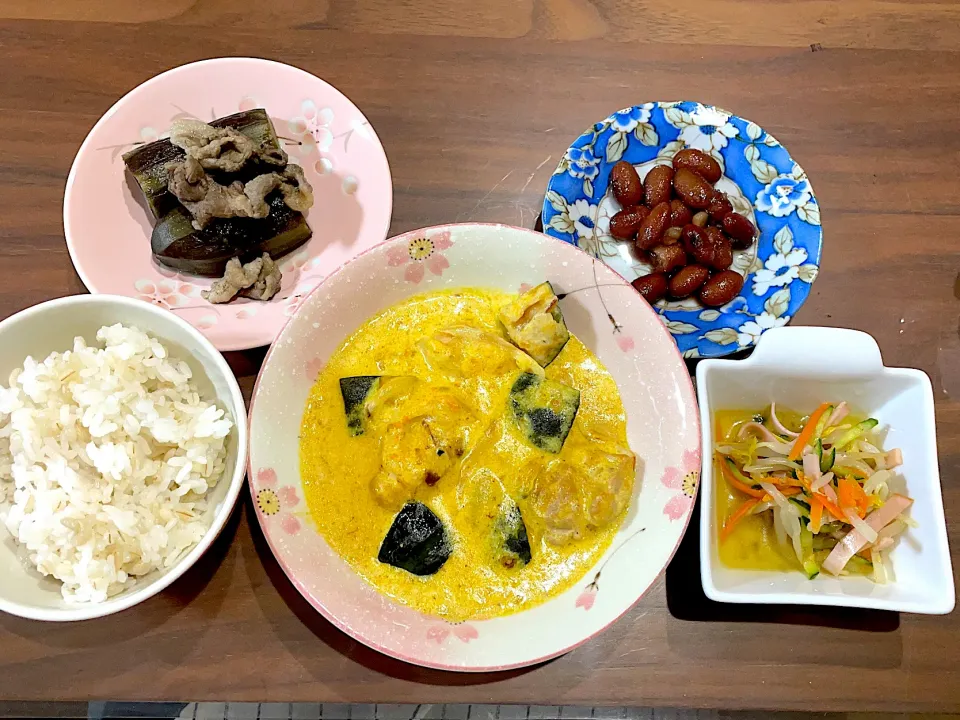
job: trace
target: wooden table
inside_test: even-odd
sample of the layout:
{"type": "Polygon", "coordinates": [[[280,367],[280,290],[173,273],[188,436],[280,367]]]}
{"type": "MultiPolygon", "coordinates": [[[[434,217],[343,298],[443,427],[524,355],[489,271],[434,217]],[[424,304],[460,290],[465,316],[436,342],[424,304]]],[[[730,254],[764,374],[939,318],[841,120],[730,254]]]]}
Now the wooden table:
{"type": "MultiPolygon", "coordinates": [[[[591,122],[620,107],[655,99],[696,99],[733,109],[769,129],[807,170],[819,194],[825,238],[822,272],[796,322],[860,328],[877,337],[888,364],[921,367],[934,379],[944,496],[953,547],[960,551],[960,241],[960,5],[949,0],[858,0],[801,2],[586,0],[275,0],[253,4],[233,0],[0,0],[0,318],[52,297],[85,291],[71,266],[62,235],[61,196],[72,157],[92,124],[121,95],[158,72],[197,59],[240,53],[293,63],[332,82],[354,100],[375,125],[389,156],[395,181],[394,232],[452,220],[496,221],[533,227],[547,179],[570,140],[591,122]]],[[[708,603],[699,588],[696,521],[664,579],[614,628],[567,656],[528,671],[476,676],[427,671],[387,659],[359,645],[327,624],[299,597],[272,559],[246,500],[213,550],[170,590],[131,611],[103,620],[55,626],[0,616],[0,699],[138,699],[678,705],[696,707],[960,711],[960,619],[857,611],[738,607],[708,603]]],[[[249,393],[263,352],[249,352],[229,358],[249,393]]]]}

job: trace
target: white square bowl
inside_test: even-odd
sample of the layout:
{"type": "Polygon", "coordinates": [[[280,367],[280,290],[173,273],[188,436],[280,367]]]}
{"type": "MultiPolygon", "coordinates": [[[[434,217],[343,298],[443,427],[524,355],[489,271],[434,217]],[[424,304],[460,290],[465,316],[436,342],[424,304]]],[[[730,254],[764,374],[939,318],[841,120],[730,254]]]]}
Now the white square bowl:
{"type": "Polygon", "coordinates": [[[783,327],[765,332],[752,355],[746,360],[702,360],[697,368],[698,396],[702,420],[703,464],[701,486],[701,580],[706,596],[719,602],[846,606],[931,614],[948,614],[955,606],[955,590],[944,515],[937,455],[933,394],[929,377],[919,369],[885,368],[876,341],[868,334],[853,330],[813,327],[783,327]],[[762,409],[772,402],[801,411],[812,410],[822,402],[843,400],[851,404],[856,412],[878,418],[887,448],[902,448],[904,463],[899,470],[906,482],[907,493],[915,500],[910,512],[919,527],[909,528],[891,553],[895,580],[882,586],[865,577],[837,578],[823,574],[810,581],[801,573],[732,569],[720,563],[712,454],[715,410],[731,409],[762,409]]]}

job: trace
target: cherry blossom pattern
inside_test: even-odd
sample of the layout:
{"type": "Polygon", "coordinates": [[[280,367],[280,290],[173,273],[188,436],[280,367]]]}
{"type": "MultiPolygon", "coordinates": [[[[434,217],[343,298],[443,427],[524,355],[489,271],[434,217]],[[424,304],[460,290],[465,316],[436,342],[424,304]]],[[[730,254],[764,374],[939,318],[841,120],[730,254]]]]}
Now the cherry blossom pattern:
{"type": "Polygon", "coordinates": [[[426,636],[428,640],[441,644],[449,637],[455,637],[465,644],[478,638],[479,634],[476,628],[472,625],[468,623],[446,623],[441,625],[434,625],[428,628],[426,636]]]}
{"type": "Polygon", "coordinates": [[[193,298],[199,297],[199,288],[189,283],[181,281],[178,275],[164,280],[139,279],[134,284],[138,299],[148,302],[168,310],[188,306],[193,298]]]}
{"type": "Polygon", "coordinates": [[[320,357],[314,357],[304,363],[303,368],[303,373],[310,383],[312,384],[325,366],[324,360],[320,357]]]}
{"type": "Polygon", "coordinates": [[[430,237],[422,236],[413,237],[406,245],[395,245],[387,251],[388,266],[393,267],[406,266],[404,276],[407,281],[418,285],[425,277],[425,268],[430,270],[433,275],[441,276],[444,270],[449,267],[449,262],[442,252],[451,247],[453,243],[448,229],[430,237]]]}
{"type": "Polygon", "coordinates": [[[628,353],[635,349],[635,342],[633,338],[629,336],[618,333],[616,337],[616,342],[621,351],[628,353]]]}
{"type": "Polygon", "coordinates": [[[665,487],[677,491],[664,507],[664,513],[672,520],[677,520],[685,516],[692,506],[697,490],[701,463],[699,450],[686,450],[683,454],[680,467],[668,467],[661,478],[661,482],[665,487]]]}
{"type": "Polygon", "coordinates": [[[333,140],[333,134],[330,127],[334,119],[334,114],[331,108],[318,108],[313,100],[307,99],[301,105],[301,114],[289,120],[289,131],[298,144],[286,148],[290,153],[304,158],[310,156],[316,149],[321,152],[328,150],[333,140]]]}
{"type": "Polygon", "coordinates": [[[250,95],[242,97],[238,103],[238,111],[244,112],[263,107],[263,104],[256,98],[250,95]]]}
{"type": "Polygon", "coordinates": [[[578,597],[575,603],[575,607],[582,608],[587,612],[594,606],[599,588],[598,582],[600,573],[598,572],[593,581],[589,583],[583,591],[578,597]]]}
{"type": "Polygon", "coordinates": [[[258,509],[265,517],[278,517],[281,528],[290,535],[296,534],[301,528],[300,520],[293,514],[292,509],[298,505],[300,500],[295,489],[289,486],[280,488],[276,487],[278,483],[276,472],[271,468],[261,468],[257,474],[257,483],[261,488],[256,495],[256,504],[258,509]]]}

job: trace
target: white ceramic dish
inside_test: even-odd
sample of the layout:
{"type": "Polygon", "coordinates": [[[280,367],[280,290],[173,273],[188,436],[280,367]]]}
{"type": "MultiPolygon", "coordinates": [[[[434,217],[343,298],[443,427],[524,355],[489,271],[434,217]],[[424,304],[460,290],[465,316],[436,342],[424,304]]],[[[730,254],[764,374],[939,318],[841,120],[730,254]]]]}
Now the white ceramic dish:
{"type": "Polygon", "coordinates": [[[764,334],[752,356],[744,361],[706,360],[697,365],[697,380],[705,458],[709,458],[714,436],[713,415],[717,409],[760,409],[774,402],[799,411],[813,410],[820,402],[846,400],[856,411],[877,418],[886,431],[885,448],[902,448],[904,463],[898,471],[905,480],[908,494],[916,500],[909,513],[919,526],[908,530],[891,554],[896,581],[881,586],[864,577],[833,578],[823,573],[811,581],[801,573],[737,570],[724,566],[718,558],[713,463],[705,460],[702,471],[701,552],[701,579],[706,596],[720,602],[847,606],[932,614],[948,614],[955,605],[955,591],[942,500],[937,455],[933,394],[929,378],[922,370],[884,367],[876,340],[863,332],[835,328],[791,327],[774,329],[764,334]]]}
{"type": "Polygon", "coordinates": [[[429,228],[400,235],[354,259],[328,277],[308,296],[267,354],[250,406],[250,479],[261,527],[281,566],[307,601],[340,629],[377,650],[414,664],[464,672],[502,670],[546,661],[588,640],[629,610],[658,578],[675,552],[691,515],[700,464],[698,416],[689,376],[675,345],[657,316],[630,285],[609,268],[573,246],[535,232],[498,225],[468,224],[429,228]],[[299,436],[306,399],[319,370],[344,339],[370,317],[418,293],[481,285],[514,292],[549,279],[561,297],[561,307],[570,330],[600,358],[620,387],[626,413],[629,445],[638,456],[636,483],[629,512],[606,554],[569,589],[541,605],[509,616],[453,624],[392,601],[363,580],[317,533],[305,501],[299,463],[299,436]]]}
{"type": "Polygon", "coordinates": [[[81,336],[91,345],[95,345],[97,329],[105,325],[122,323],[135,326],[161,340],[174,357],[187,361],[204,398],[215,399],[236,423],[229,442],[225,474],[211,492],[210,526],[200,543],[170,569],[145,576],[133,587],[100,604],[71,604],[62,599],[60,582],[42,575],[26,566],[19,556],[16,543],[5,528],[0,524],[0,610],[27,618],[50,621],[73,621],[105,616],[131,607],[163,590],[189,569],[214,541],[231,513],[244,480],[248,436],[243,399],[237,381],[223,357],[203,335],[184,320],[165,310],[139,300],[107,295],[78,295],[50,301],[25,310],[0,322],[0,378],[4,379],[30,355],[39,361],[55,351],[71,350],[75,336],[81,336]]]}

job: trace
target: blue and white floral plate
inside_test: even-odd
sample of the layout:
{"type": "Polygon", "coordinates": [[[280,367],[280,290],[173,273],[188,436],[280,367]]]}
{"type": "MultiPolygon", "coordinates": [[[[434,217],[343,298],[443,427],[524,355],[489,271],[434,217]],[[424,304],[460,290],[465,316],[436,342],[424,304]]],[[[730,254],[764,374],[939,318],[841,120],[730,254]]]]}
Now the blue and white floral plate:
{"type": "Polygon", "coordinates": [[[642,178],[654,165],[671,163],[674,154],[685,147],[700,149],[718,159],[725,172],[716,187],[726,193],[736,211],[750,218],[760,229],[760,239],[748,250],[735,252],[732,268],[746,277],[742,294],[721,308],[704,308],[696,299],[658,301],[655,308],[685,357],[719,357],[754,345],[765,330],[785,325],[804,302],[818,273],[822,240],[819,207],[806,174],[774,137],[755,124],[716,107],[693,102],[658,102],[620,110],[584,132],[566,152],[549,182],[541,215],[545,233],[575,245],[604,262],[630,281],[651,271],[649,266],[633,254],[632,243],[618,241],[609,234],[609,219],[621,208],[608,188],[609,172],[618,160],[631,161],[642,178]]]}

